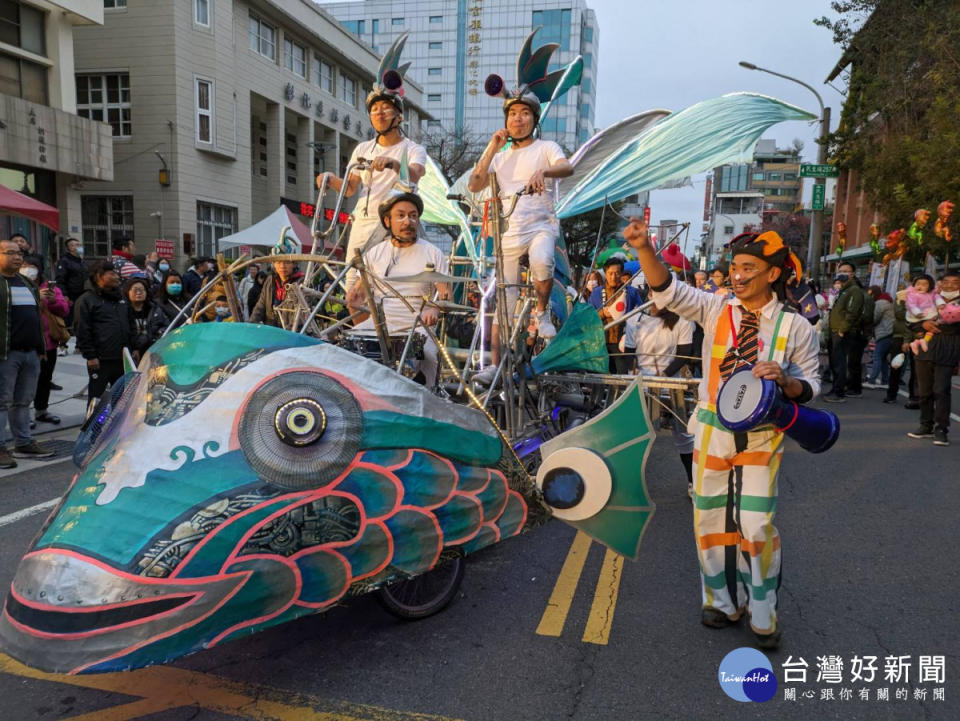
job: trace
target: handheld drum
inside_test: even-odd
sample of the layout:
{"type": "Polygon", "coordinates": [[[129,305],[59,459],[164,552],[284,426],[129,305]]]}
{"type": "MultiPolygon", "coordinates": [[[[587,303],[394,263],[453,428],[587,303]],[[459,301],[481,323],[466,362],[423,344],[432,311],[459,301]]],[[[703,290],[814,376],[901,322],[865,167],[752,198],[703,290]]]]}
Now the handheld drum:
{"type": "Polygon", "coordinates": [[[757,378],[752,375],[752,366],[746,366],[735,371],[720,388],[717,398],[717,414],[721,423],[731,431],[742,432],[751,430],[762,424],[769,423],[795,440],[804,449],[813,453],[820,453],[829,449],[837,440],[840,429],[839,419],[833,412],[810,408],[784,397],[778,385],[772,380],[757,378]]]}

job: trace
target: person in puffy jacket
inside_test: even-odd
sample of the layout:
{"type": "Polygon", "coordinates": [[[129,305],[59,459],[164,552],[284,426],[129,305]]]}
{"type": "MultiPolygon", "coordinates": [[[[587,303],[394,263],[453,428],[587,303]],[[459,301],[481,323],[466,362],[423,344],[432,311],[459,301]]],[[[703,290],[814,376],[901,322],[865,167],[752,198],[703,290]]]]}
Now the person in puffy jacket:
{"type": "Polygon", "coordinates": [[[129,308],[120,291],[120,275],[111,262],[102,262],[95,267],[91,275],[92,289],[84,293],[76,303],[74,324],[78,348],[86,362],[89,377],[88,400],[90,404],[101,396],[107,387],[123,375],[123,349],[131,347],[133,336],[129,308]]]}
{"type": "Polygon", "coordinates": [[[893,303],[893,299],[878,286],[873,284],[868,290],[869,295],[874,299],[873,324],[873,334],[875,342],[872,365],[868,380],[863,387],[872,388],[885,388],[889,381],[889,353],[893,337],[895,315],[893,303]]]}
{"type": "Polygon", "coordinates": [[[34,399],[35,421],[41,423],[60,424],[61,418],[48,412],[50,393],[52,389],[52,380],[57,358],[57,350],[59,343],[52,335],[56,321],[52,316],[66,319],[70,306],[69,301],[55,284],[48,283],[39,268],[31,263],[25,261],[19,272],[37,285],[41,311],[40,316],[43,332],[44,352],[41,356],[40,370],[34,399]]]}

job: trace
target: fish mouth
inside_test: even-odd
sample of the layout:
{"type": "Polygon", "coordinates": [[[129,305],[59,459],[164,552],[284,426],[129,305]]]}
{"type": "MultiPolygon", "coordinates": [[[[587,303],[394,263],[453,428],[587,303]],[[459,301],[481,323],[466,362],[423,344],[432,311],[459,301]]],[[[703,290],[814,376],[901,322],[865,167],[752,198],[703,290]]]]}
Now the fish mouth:
{"type": "Polygon", "coordinates": [[[125,667],[123,657],[158,640],[172,636],[201,622],[219,609],[248,578],[247,572],[203,578],[152,579],[125,573],[80,553],[63,549],[46,549],[29,554],[21,562],[0,617],[0,640],[5,651],[24,664],[52,673],[78,673],[90,670],[115,670],[125,667]]]}

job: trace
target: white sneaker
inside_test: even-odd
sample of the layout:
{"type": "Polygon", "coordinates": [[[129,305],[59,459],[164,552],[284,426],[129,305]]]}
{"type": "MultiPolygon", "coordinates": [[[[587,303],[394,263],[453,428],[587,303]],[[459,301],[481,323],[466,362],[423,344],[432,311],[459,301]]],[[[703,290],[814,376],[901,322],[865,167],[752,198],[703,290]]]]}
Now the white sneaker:
{"type": "Polygon", "coordinates": [[[549,340],[555,337],[558,332],[552,322],[549,309],[544,311],[535,313],[537,324],[538,335],[545,340],[549,340]]]}
{"type": "Polygon", "coordinates": [[[472,376],[471,380],[480,383],[481,385],[488,386],[492,383],[497,370],[497,366],[492,364],[487,366],[472,376]]]}

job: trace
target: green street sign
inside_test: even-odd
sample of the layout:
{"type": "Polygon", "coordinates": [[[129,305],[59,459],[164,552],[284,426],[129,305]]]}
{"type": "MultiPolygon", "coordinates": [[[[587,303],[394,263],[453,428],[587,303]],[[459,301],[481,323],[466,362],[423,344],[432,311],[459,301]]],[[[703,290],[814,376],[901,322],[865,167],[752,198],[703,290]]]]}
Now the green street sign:
{"type": "Polygon", "coordinates": [[[820,184],[813,185],[812,200],[812,210],[824,210],[825,186],[820,184]]]}
{"type": "Polygon", "coordinates": [[[801,164],[800,169],[800,177],[824,178],[839,177],[839,170],[836,166],[825,164],[801,164]]]}

